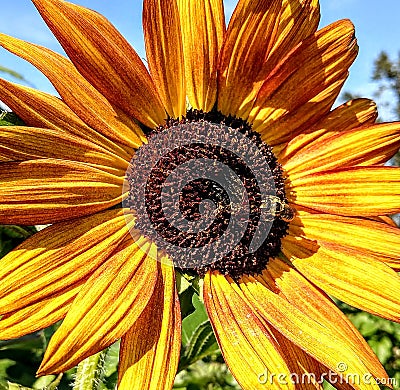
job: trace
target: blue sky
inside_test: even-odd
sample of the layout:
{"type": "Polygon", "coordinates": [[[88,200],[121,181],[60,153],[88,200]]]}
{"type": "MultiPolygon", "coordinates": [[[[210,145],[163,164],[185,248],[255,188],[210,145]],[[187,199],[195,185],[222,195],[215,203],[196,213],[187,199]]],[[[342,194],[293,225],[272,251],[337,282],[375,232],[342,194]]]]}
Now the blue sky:
{"type": "MultiPolygon", "coordinates": [[[[320,28],[338,19],[347,18],[351,19],[356,27],[356,33],[360,48],[359,56],[350,70],[350,75],[344,89],[363,96],[371,97],[376,87],[371,80],[372,65],[373,61],[381,50],[385,50],[394,58],[400,50],[400,2],[396,0],[320,0],[322,17],[320,28]]],[[[1,0],[2,6],[0,10],[1,16],[0,31],[7,34],[45,46],[53,50],[61,52],[60,47],[40,17],[30,0],[1,0]]],[[[144,50],[141,20],[141,0],[74,0],[75,3],[89,7],[101,13],[114,23],[143,58],[144,50]]],[[[24,76],[36,88],[53,93],[53,89],[50,82],[30,65],[0,48],[0,65],[15,70],[24,76]]],[[[225,5],[226,14],[230,17],[237,0],[226,0],[225,5]]],[[[389,111],[382,109],[383,117],[388,120],[392,119],[389,111]]],[[[14,81],[11,77],[0,75],[14,81]]]]}

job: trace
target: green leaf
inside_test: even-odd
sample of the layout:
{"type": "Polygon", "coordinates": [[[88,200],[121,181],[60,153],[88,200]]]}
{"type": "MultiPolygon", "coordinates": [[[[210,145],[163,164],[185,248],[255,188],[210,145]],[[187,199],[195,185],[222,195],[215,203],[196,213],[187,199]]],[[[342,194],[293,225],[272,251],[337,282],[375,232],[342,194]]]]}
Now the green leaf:
{"type": "Polygon", "coordinates": [[[14,126],[16,125],[21,126],[25,125],[21,118],[18,117],[15,113],[2,110],[0,112],[0,126],[14,126]]]}
{"type": "Polygon", "coordinates": [[[193,294],[192,299],[192,303],[195,309],[193,313],[192,313],[182,320],[182,341],[183,345],[187,344],[191,338],[192,335],[195,331],[197,327],[208,319],[208,316],[206,311],[204,305],[197,294],[193,294]]]}
{"type": "Polygon", "coordinates": [[[205,357],[219,352],[219,348],[217,343],[203,303],[201,301],[198,295],[194,294],[192,300],[195,311],[186,317],[182,322],[182,341],[184,346],[180,362],[180,370],[205,357]]]}

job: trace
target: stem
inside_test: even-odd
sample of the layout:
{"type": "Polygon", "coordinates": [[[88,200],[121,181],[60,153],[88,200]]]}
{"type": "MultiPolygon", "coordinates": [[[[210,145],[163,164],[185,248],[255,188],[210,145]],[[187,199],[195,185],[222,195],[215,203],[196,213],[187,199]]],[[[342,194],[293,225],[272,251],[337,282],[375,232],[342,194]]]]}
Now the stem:
{"type": "Polygon", "coordinates": [[[96,390],[101,382],[104,376],[105,355],[107,350],[104,350],[81,361],[77,367],[77,370],[73,387],[73,390],[96,390]]]}

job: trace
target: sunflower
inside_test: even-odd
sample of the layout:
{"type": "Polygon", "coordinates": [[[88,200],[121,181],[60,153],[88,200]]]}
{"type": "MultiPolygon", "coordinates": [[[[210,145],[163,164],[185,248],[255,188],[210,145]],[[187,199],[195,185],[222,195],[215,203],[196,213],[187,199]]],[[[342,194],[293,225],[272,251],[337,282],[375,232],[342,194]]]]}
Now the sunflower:
{"type": "Polygon", "coordinates": [[[178,365],[181,342],[181,316],[174,271],[193,272],[203,279],[203,300],[225,361],[243,389],[321,387],[321,377],[341,388],[378,388],[374,379],[388,379],[383,367],[362,337],[329,297],[333,296],[355,307],[394,321],[400,320],[399,280],[400,235],[388,216],[400,211],[400,169],[383,165],[400,146],[400,123],[376,123],[376,105],[368,99],[356,99],[332,109],[358,51],[352,23],[344,19],[319,30],[318,0],[240,0],[226,29],[222,0],[144,0],[143,14],[147,67],[119,32],[105,18],[91,10],[60,0],[31,0],[67,54],[68,58],[39,46],[0,33],[0,45],[38,68],[51,82],[61,98],[0,79],[0,97],[28,126],[2,127],[0,134],[0,222],[4,224],[51,224],[0,260],[0,339],[20,337],[63,320],[50,341],[38,374],[61,373],[120,339],[119,389],[171,389],[178,365]],[[176,167],[199,157],[218,160],[236,172],[252,206],[241,241],[233,248],[217,247],[214,261],[194,265],[159,239],[161,234],[173,247],[193,249],[220,238],[232,211],[222,189],[212,180],[191,180],[177,200],[181,212],[194,220],[201,219],[200,203],[209,196],[219,206],[216,221],[201,237],[174,230],[160,208],[161,184],[176,167]],[[168,132],[170,141],[197,131],[211,138],[223,129],[242,155],[249,153],[248,144],[255,146],[270,168],[261,179],[270,183],[265,205],[258,183],[245,160],[219,146],[198,142],[168,150],[162,135],[168,132]],[[248,249],[265,211],[269,229],[254,252],[248,249]],[[141,154],[158,164],[146,177],[143,158],[137,169],[132,169],[141,154]],[[161,137],[166,153],[159,161],[155,145],[161,137]],[[145,188],[144,198],[138,201],[139,188],[145,188]],[[293,380],[306,375],[310,383],[293,380]]]}

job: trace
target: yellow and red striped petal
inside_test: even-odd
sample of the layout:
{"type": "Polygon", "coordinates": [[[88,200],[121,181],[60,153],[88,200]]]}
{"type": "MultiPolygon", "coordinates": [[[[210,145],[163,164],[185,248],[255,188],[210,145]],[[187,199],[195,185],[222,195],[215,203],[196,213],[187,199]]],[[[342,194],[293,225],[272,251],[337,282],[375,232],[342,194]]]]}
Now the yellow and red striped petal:
{"type": "Polygon", "coordinates": [[[154,244],[149,243],[140,250],[130,237],[118,248],[112,257],[95,271],[84,285],[75,299],[62,324],[51,338],[40,368],[37,375],[64,372],[85,358],[102,350],[124,335],[138,318],[150,300],[156,283],[158,271],[157,253],[154,244]]]}
{"type": "Polygon", "coordinates": [[[129,232],[129,227],[133,225],[133,220],[128,223],[121,209],[102,212],[91,216],[60,223],[50,226],[29,238],[2,259],[2,267],[0,267],[0,278],[2,282],[0,286],[0,314],[16,311],[63,291],[85,279],[102,264],[103,264],[117,247],[119,243],[129,232]]]}
{"type": "Polygon", "coordinates": [[[122,191],[124,171],[121,171],[119,176],[107,173],[83,163],[53,159],[41,159],[19,162],[6,162],[0,163],[0,175],[1,179],[0,194],[0,224],[46,224],[71,219],[101,211],[121,202],[123,196],[122,191]]]}
{"type": "Polygon", "coordinates": [[[325,213],[347,216],[378,216],[384,214],[394,214],[400,211],[400,169],[396,167],[351,167],[317,173],[290,180],[290,200],[295,204],[325,213]]]}
{"type": "MultiPolygon", "coordinates": [[[[283,358],[285,352],[274,337],[262,323],[241,295],[237,292],[233,281],[218,273],[206,273],[204,281],[204,300],[209,317],[225,360],[234,376],[241,386],[246,389],[264,389],[266,384],[263,383],[265,373],[280,373],[288,378],[290,377],[290,371],[283,358]]],[[[280,383],[277,375],[271,379],[270,388],[277,389],[294,389],[294,385],[290,383],[286,384],[280,383]]]]}
{"type": "Polygon", "coordinates": [[[258,80],[264,79],[284,57],[299,43],[316,32],[320,19],[319,4],[319,0],[283,0],[277,30],[275,42],[270,54],[262,69],[262,76],[258,80]]]}
{"type": "Polygon", "coordinates": [[[120,110],[112,106],[103,95],[99,92],[80,74],[72,63],[64,57],[46,48],[11,37],[4,34],[0,34],[0,46],[26,60],[30,62],[44,74],[54,86],[66,104],[88,125],[112,140],[131,147],[142,143],[143,137],[143,133],[135,121],[127,116],[120,110]]]}
{"type": "Polygon", "coordinates": [[[400,268],[400,239],[399,228],[395,225],[386,223],[382,223],[382,217],[378,217],[377,221],[366,219],[346,217],[324,214],[308,214],[303,212],[299,212],[299,216],[292,221],[290,228],[292,233],[298,237],[302,237],[333,244],[337,244],[351,249],[370,257],[375,257],[393,268],[400,268]]]}
{"type": "MultiPolygon", "coordinates": [[[[253,277],[242,276],[239,286],[231,285],[220,278],[219,283],[221,294],[229,294],[227,299],[231,299],[232,293],[228,293],[233,287],[240,296],[252,306],[257,313],[287,338],[309,354],[340,377],[346,378],[347,374],[363,375],[369,372],[367,366],[361,361],[359,356],[354,351],[350,343],[346,338],[328,328],[317,320],[304,313],[277,293],[276,287],[272,289],[261,283],[253,277]],[[338,363],[346,362],[346,367],[343,371],[338,363]]],[[[376,384],[357,383],[357,381],[353,383],[355,389],[379,388],[376,384]]],[[[355,379],[350,375],[349,380],[355,379]]]]}
{"type": "Polygon", "coordinates": [[[161,271],[158,276],[158,280],[151,300],[139,318],[122,338],[120,351],[119,372],[119,381],[118,390],[145,390],[172,389],[179,361],[181,344],[181,323],[180,304],[176,289],[174,269],[172,265],[165,264],[162,259],[160,263],[161,271]]]}
{"type": "Polygon", "coordinates": [[[62,131],[31,127],[13,126],[3,126],[0,132],[0,161],[19,161],[46,158],[83,162],[99,168],[103,170],[112,170],[118,173],[121,170],[126,170],[128,166],[127,161],[111,153],[107,150],[89,141],[76,136],[70,135],[62,131]]]}
{"type": "MultiPolygon", "coordinates": [[[[85,124],[61,99],[46,93],[27,87],[9,82],[0,78],[0,99],[28,125],[35,127],[52,129],[62,131],[72,135],[76,135],[92,142],[114,153],[129,162],[132,157],[131,153],[129,153],[118,144],[105,137],[85,124]]],[[[141,140],[135,147],[137,148],[142,145],[141,140]]]]}
{"type": "Polygon", "coordinates": [[[24,307],[3,316],[0,322],[0,339],[3,340],[18,338],[45,328],[64,318],[68,311],[72,303],[85,281],[81,279],[77,284],[48,296],[40,301],[34,302],[24,307]]]}
{"type": "Polygon", "coordinates": [[[66,53],[82,75],[113,104],[149,127],[153,127],[164,122],[165,112],[158,97],[153,83],[142,61],[135,51],[125,39],[111,23],[101,15],[84,7],[60,0],[32,0],[45,21],[63,47],[66,53]]]}
{"type": "Polygon", "coordinates": [[[280,11],[282,6],[282,0],[239,0],[229,24],[221,51],[218,68],[218,108],[225,116],[230,114],[242,117],[242,108],[254,98],[254,90],[259,82],[258,76],[269,53],[275,43],[280,11]]]}
{"type": "Polygon", "coordinates": [[[146,52],[150,72],[161,99],[169,116],[176,118],[183,116],[186,112],[186,93],[185,80],[184,57],[182,38],[182,32],[180,26],[180,17],[176,0],[172,1],[168,0],[144,0],[143,5],[143,23],[146,52]]]}
{"type": "Polygon", "coordinates": [[[311,127],[305,129],[302,133],[290,140],[279,156],[280,163],[286,166],[287,160],[296,159],[297,153],[301,152],[311,144],[317,141],[321,141],[326,138],[357,127],[368,124],[372,125],[378,116],[376,104],[372,100],[366,99],[356,99],[347,102],[336,108],[321,119],[311,127]]]}
{"type": "Polygon", "coordinates": [[[286,236],[282,241],[284,254],[289,258],[297,269],[311,281],[327,293],[353,306],[391,320],[400,322],[400,305],[396,296],[393,292],[400,288],[400,277],[388,266],[376,259],[367,255],[340,245],[323,242],[318,242],[317,247],[311,250],[307,239],[290,236],[286,236]]]}
{"type": "Polygon", "coordinates": [[[300,177],[314,173],[341,167],[376,165],[380,165],[385,163],[400,149],[400,122],[392,123],[381,123],[366,127],[358,128],[337,134],[328,135],[322,138],[318,138],[314,141],[309,143],[304,149],[297,151],[296,155],[284,164],[285,171],[289,174],[291,180],[300,177]]]}
{"type": "Polygon", "coordinates": [[[183,44],[185,72],[186,92],[190,104],[193,108],[205,111],[211,111],[216,101],[217,89],[217,64],[219,52],[222,45],[225,29],[225,23],[223,5],[223,0],[207,0],[203,1],[191,0],[179,0],[178,3],[181,25],[183,44]]]}
{"type": "Polygon", "coordinates": [[[313,285],[295,269],[291,267],[280,259],[270,259],[267,270],[261,276],[257,276],[256,279],[266,286],[270,285],[279,290],[279,294],[285,298],[292,305],[328,328],[332,333],[336,334],[340,337],[344,336],[349,342],[354,351],[366,365],[371,373],[377,378],[387,378],[387,374],[378,359],[364,339],[347,317],[340,311],[327,295],[313,285]]]}
{"type": "Polygon", "coordinates": [[[329,111],[348,75],[348,69],[356,57],[358,49],[354,35],[354,27],[350,21],[343,20],[332,24],[319,31],[302,42],[269,74],[256,98],[248,120],[253,124],[254,129],[261,133],[263,140],[273,145],[286,142],[303,129],[310,126],[326,115],[329,111]]]}

